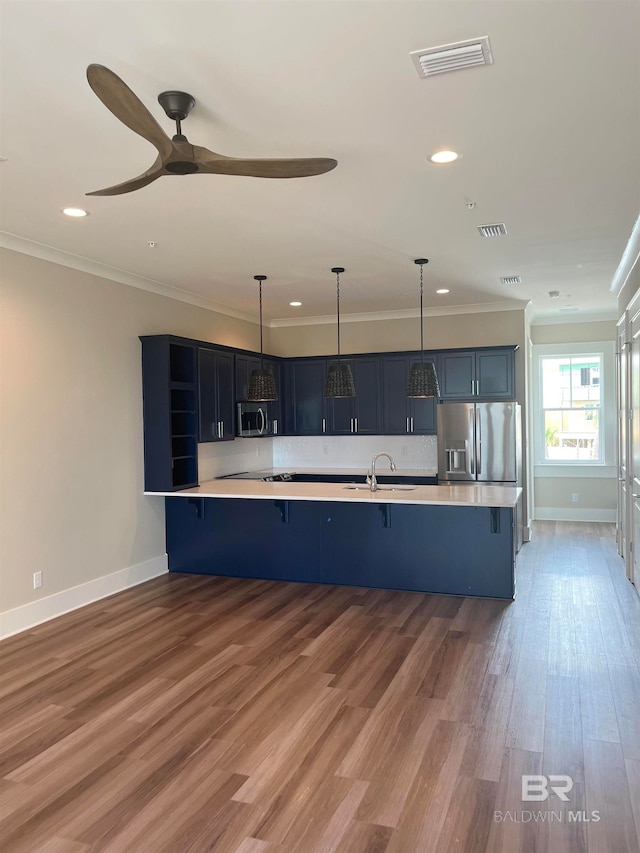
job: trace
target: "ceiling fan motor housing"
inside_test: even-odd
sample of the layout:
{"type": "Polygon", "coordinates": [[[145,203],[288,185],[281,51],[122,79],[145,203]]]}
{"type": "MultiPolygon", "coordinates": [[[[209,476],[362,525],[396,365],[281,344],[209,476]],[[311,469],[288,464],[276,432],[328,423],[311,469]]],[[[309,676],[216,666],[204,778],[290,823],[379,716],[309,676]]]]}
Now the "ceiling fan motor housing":
{"type": "Polygon", "coordinates": [[[183,121],[189,114],[192,109],[195,105],[195,99],[190,94],[179,91],[164,91],[158,97],[158,101],[169,118],[175,121],[183,121]]]}

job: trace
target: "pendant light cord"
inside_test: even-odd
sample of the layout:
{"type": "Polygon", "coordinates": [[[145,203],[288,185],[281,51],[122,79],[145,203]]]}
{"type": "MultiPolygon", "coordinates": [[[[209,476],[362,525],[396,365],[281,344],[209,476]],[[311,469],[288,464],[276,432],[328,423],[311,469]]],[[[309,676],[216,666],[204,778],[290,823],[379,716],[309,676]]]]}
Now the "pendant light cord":
{"type": "Polygon", "coordinates": [[[260,328],[260,369],[263,370],[263,325],[262,302],[262,280],[259,283],[259,306],[260,328]]]}
{"type": "Polygon", "coordinates": [[[424,335],[423,326],[423,264],[420,264],[420,320],[421,342],[421,363],[424,363],[424,343],[423,339],[424,335]]]}
{"type": "Polygon", "coordinates": [[[340,334],[340,273],[338,272],[336,273],[337,285],[337,335],[338,357],[338,361],[341,361],[340,334]]]}

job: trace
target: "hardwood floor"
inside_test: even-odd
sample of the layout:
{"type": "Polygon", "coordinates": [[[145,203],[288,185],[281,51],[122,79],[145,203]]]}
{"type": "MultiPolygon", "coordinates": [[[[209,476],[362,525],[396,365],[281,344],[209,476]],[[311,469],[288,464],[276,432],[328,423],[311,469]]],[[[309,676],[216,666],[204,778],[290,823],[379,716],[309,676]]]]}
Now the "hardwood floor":
{"type": "MultiPolygon", "coordinates": [[[[265,853],[365,853],[563,853],[640,851],[640,599],[625,577],[610,525],[543,522],[517,558],[517,598],[513,603],[353,588],[175,575],[164,576],[0,643],[0,836],[4,853],[83,853],[87,851],[265,853]],[[522,801],[522,774],[571,776],[567,802],[552,792],[547,801],[522,801]]],[[[562,792],[565,781],[549,780],[562,792]]]]}

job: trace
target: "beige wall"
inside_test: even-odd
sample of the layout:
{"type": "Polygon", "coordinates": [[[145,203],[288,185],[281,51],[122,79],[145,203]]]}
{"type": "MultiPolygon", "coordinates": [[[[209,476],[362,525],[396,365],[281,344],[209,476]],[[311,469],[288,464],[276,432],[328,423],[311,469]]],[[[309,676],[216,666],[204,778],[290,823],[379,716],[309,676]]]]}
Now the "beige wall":
{"type": "MultiPolygon", "coordinates": [[[[522,309],[513,311],[485,312],[426,317],[424,321],[424,335],[425,349],[439,349],[498,345],[523,344],[524,319],[522,309]]],[[[341,348],[343,353],[377,352],[419,349],[420,341],[419,318],[341,323],[341,348]]],[[[336,352],[336,325],[332,324],[275,327],[271,329],[270,348],[273,355],[294,356],[331,354],[336,352]]]]}
{"type": "MultiPolygon", "coordinates": [[[[534,476],[534,518],[574,519],[614,521],[617,503],[617,476],[615,472],[615,459],[607,459],[606,476],[591,477],[587,476],[573,477],[565,471],[561,476],[534,476]],[[571,496],[578,493],[578,502],[574,503],[571,496]]],[[[534,345],[574,344],[616,340],[616,321],[599,321],[595,322],[540,325],[531,326],[531,340],[534,345]]],[[[615,431],[615,402],[611,392],[608,397],[610,410],[603,411],[603,424],[606,418],[608,428],[615,431]]],[[[609,374],[610,392],[614,381],[613,368],[611,363],[609,374]]],[[[588,468],[580,473],[588,473],[588,468]]]]}
{"type": "Polygon", "coordinates": [[[616,340],[616,322],[612,320],[595,322],[560,324],[538,325],[531,327],[531,336],[534,345],[560,343],[576,343],[594,341],[616,340]]]}
{"type": "Polygon", "coordinates": [[[0,508],[2,531],[0,558],[0,611],[5,611],[165,554],[163,499],[143,497],[142,407],[139,334],[170,333],[252,349],[260,346],[257,326],[168,298],[4,249],[0,255],[2,280],[0,330],[1,435],[0,508]],[[44,572],[43,589],[32,590],[32,573],[44,572]]]}

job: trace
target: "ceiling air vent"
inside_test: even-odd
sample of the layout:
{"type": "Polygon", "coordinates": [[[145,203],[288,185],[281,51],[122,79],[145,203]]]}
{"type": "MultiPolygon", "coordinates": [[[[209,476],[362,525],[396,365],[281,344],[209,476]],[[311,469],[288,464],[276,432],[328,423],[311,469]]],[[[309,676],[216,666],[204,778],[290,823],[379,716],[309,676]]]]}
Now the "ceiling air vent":
{"type": "Polygon", "coordinates": [[[424,78],[439,74],[475,66],[494,64],[488,36],[409,52],[420,77],[424,78]]]}
{"type": "Polygon", "coordinates": [[[500,279],[502,283],[508,285],[512,285],[521,284],[521,276],[518,275],[514,276],[507,276],[500,279]]]}
{"type": "Polygon", "coordinates": [[[493,224],[477,226],[481,236],[486,237],[499,237],[508,235],[505,223],[497,223],[493,224]]]}

